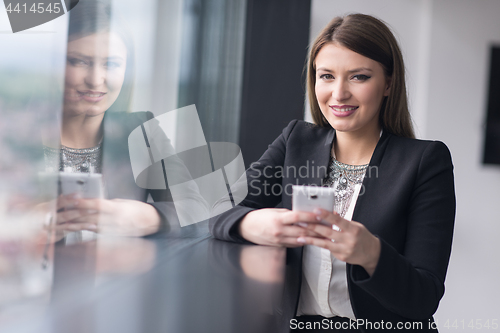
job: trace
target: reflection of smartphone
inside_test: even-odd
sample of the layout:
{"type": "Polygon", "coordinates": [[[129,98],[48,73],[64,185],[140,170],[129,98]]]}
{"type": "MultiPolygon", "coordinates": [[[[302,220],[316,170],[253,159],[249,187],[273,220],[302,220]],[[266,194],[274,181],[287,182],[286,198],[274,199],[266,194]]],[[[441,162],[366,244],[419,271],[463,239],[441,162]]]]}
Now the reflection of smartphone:
{"type": "Polygon", "coordinates": [[[76,173],[60,172],[59,177],[60,193],[64,195],[75,194],[75,193],[79,194],[81,198],[102,198],[104,197],[103,193],[102,176],[101,174],[89,173],[91,174],[83,173],[76,173]]]}
{"type": "Polygon", "coordinates": [[[309,186],[303,186],[295,185],[293,187],[292,209],[295,211],[302,211],[313,212],[314,209],[319,208],[332,212],[334,208],[334,189],[329,187],[309,186]]]}

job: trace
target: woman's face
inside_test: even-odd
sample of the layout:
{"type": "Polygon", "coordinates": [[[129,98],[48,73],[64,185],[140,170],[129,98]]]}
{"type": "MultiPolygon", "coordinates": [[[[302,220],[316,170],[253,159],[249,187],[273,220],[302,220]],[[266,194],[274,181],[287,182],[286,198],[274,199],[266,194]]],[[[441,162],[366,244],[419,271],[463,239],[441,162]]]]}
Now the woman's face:
{"type": "Polygon", "coordinates": [[[363,133],[367,131],[380,132],[379,118],[380,108],[384,97],[389,95],[390,80],[386,78],[383,68],[380,63],[339,45],[331,43],[322,47],[315,58],[316,76],[315,92],[321,111],[332,127],[341,132],[363,133]]]}
{"type": "Polygon", "coordinates": [[[113,33],[103,32],[68,41],[64,99],[64,111],[66,115],[78,115],[95,116],[103,114],[116,100],[122,88],[125,74],[127,55],[126,46],[119,36],[113,33]]]}

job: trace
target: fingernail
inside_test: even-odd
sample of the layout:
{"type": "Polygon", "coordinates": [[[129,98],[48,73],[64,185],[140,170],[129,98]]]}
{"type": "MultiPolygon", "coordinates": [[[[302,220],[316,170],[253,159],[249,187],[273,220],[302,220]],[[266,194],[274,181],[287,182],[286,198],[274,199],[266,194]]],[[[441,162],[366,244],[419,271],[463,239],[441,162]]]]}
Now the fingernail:
{"type": "Polygon", "coordinates": [[[90,230],[97,230],[97,226],[95,225],[89,225],[88,228],[90,230]]]}
{"type": "Polygon", "coordinates": [[[88,209],[87,212],[89,214],[96,214],[97,212],[97,210],[88,209]]]}
{"type": "Polygon", "coordinates": [[[305,238],[301,237],[299,237],[298,239],[297,237],[297,242],[301,243],[305,243],[306,242],[305,238]]]}
{"type": "Polygon", "coordinates": [[[297,224],[302,227],[307,228],[308,226],[308,224],[303,222],[298,222],[297,224]]]}
{"type": "Polygon", "coordinates": [[[317,208],[312,211],[317,215],[321,215],[321,213],[322,213],[320,209],[317,208]]]}

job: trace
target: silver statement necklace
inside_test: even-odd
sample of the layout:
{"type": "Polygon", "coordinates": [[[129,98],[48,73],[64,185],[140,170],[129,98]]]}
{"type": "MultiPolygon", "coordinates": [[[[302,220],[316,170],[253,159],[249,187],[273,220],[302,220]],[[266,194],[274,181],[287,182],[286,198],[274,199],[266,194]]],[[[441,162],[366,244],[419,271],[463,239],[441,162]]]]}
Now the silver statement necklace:
{"type": "Polygon", "coordinates": [[[355,188],[355,185],[359,185],[362,184],[367,168],[369,164],[361,165],[351,165],[342,163],[336,160],[334,152],[332,152],[331,161],[329,166],[327,178],[325,179],[324,186],[332,187],[337,181],[337,185],[335,189],[335,201],[334,210],[343,217],[344,217],[350,205],[355,188]]]}
{"type": "Polygon", "coordinates": [[[101,173],[102,160],[101,147],[101,142],[97,146],[90,148],[77,149],[68,147],[61,145],[60,149],[57,149],[45,146],[44,149],[45,160],[47,165],[59,165],[59,171],[83,173],[101,173]],[[59,164],[55,161],[59,160],[59,164]]]}

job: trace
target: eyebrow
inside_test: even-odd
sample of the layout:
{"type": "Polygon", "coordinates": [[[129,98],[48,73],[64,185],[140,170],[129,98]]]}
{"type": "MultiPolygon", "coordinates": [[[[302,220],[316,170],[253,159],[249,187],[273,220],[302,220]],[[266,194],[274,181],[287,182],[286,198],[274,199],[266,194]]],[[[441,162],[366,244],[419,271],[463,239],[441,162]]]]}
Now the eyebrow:
{"type": "MultiPolygon", "coordinates": [[[[73,55],[81,57],[85,59],[91,59],[95,57],[88,56],[81,53],[79,52],[71,51],[67,53],[69,54],[67,55],[73,55]]],[[[119,56],[112,56],[103,58],[104,59],[118,59],[124,61],[124,58],[119,56]]]]}
{"type": "MultiPolygon", "coordinates": [[[[357,68],[350,70],[346,71],[349,73],[352,73],[364,71],[368,71],[373,72],[372,69],[365,67],[359,67],[361,68],[357,68]]],[[[324,67],[321,67],[316,70],[317,71],[323,71],[331,73],[334,72],[324,67]]]]}

